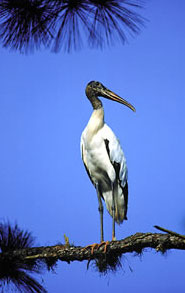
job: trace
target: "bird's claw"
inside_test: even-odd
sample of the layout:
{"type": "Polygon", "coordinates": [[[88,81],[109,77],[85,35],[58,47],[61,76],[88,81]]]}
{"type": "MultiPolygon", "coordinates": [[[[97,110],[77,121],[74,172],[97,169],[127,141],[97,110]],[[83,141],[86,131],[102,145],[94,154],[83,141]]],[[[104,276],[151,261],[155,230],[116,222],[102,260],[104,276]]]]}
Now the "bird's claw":
{"type": "Polygon", "coordinates": [[[82,250],[85,250],[89,248],[91,248],[91,255],[95,254],[94,253],[94,250],[97,249],[98,249],[103,245],[105,245],[103,252],[106,253],[107,251],[107,247],[109,243],[109,241],[103,241],[100,243],[95,243],[87,246],[82,250]]]}
{"type": "Polygon", "coordinates": [[[103,241],[100,243],[98,248],[102,246],[103,244],[104,246],[104,251],[102,252],[106,253],[107,251],[107,247],[109,243],[109,241],[103,241]]]}

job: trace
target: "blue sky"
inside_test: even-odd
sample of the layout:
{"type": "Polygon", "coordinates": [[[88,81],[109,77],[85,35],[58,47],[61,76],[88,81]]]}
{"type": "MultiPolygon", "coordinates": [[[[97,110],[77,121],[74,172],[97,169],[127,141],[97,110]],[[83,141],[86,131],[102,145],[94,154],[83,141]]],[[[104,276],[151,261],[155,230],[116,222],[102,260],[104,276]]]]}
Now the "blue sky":
{"type": "MultiPolygon", "coordinates": [[[[158,1],[150,0],[142,14],[149,20],[141,34],[124,46],[118,43],[102,51],[85,49],[70,54],[62,53],[56,54],[45,51],[26,56],[0,48],[0,131],[1,135],[0,154],[0,191],[1,197],[0,220],[8,220],[12,223],[17,222],[20,227],[31,231],[36,238],[36,245],[52,245],[63,241],[63,233],[69,237],[69,241],[77,245],[85,245],[99,241],[99,218],[96,193],[85,171],[80,155],[80,136],[92,112],[91,106],[84,93],[85,85],[92,80],[98,80],[134,105],[136,109],[136,114],[121,105],[107,100],[103,100],[106,121],[119,138],[127,159],[129,175],[129,199],[128,220],[120,226],[116,226],[116,237],[120,239],[137,232],[156,232],[153,225],[159,225],[181,233],[185,233],[185,183],[184,176],[185,154],[185,140],[184,136],[185,118],[184,112],[185,102],[185,63],[184,14],[185,4],[183,0],[173,1],[158,1]]],[[[183,278],[185,256],[183,251],[169,251],[165,257],[149,249],[140,257],[128,254],[123,257],[123,269],[116,274],[102,277],[93,269],[86,270],[86,263],[75,262],[70,264],[58,263],[56,274],[44,273],[44,285],[49,292],[72,292],[79,287],[81,292],[110,292],[118,290],[130,293],[138,291],[147,292],[150,285],[150,292],[183,292],[184,288],[183,278]]],[[[111,218],[105,211],[105,239],[111,239],[111,218]]]]}

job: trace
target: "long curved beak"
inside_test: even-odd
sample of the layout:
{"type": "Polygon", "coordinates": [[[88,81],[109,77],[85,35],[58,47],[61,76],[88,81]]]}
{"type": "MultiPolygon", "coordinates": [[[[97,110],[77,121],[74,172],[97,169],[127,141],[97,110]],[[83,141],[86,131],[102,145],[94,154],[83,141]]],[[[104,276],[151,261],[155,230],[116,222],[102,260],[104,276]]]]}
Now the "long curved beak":
{"type": "Polygon", "coordinates": [[[135,107],[128,102],[124,99],[119,96],[113,92],[105,88],[105,89],[102,90],[102,95],[103,97],[111,100],[114,101],[118,102],[128,107],[133,111],[136,112],[136,111],[135,107]]]}

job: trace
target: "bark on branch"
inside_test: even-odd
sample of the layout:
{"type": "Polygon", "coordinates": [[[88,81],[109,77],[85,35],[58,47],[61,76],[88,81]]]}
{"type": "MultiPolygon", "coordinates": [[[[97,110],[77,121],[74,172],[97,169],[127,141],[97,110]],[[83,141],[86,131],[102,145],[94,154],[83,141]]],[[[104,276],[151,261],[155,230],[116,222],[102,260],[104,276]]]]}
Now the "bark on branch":
{"type": "Polygon", "coordinates": [[[48,260],[55,261],[59,260],[68,262],[75,261],[91,260],[96,259],[100,259],[105,256],[112,255],[122,256],[122,254],[135,252],[136,253],[141,253],[144,248],[152,248],[158,251],[164,252],[170,249],[176,249],[185,250],[185,238],[181,235],[163,228],[156,226],[156,228],[164,231],[169,234],[153,233],[137,233],[126,238],[118,241],[112,241],[107,244],[106,254],[104,250],[104,245],[102,245],[98,248],[95,248],[93,254],[90,247],[70,246],[70,244],[50,246],[46,247],[36,247],[17,250],[12,251],[0,254],[0,262],[5,259],[10,261],[15,259],[21,262],[27,262],[33,260],[48,260]]]}

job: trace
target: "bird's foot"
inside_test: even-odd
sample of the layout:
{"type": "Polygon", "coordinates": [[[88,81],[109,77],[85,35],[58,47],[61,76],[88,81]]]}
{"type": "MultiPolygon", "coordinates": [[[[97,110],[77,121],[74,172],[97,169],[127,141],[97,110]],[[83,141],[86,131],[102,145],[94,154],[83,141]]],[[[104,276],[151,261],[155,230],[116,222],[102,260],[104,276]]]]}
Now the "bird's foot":
{"type": "Polygon", "coordinates": [[[97,249],[98,249],[103,245],[105,245],[103,252],[106,253],[107,251],[107,246],[109,243],[109,241],[103,241],[100,243],[95,243],[87,246],[82,250],[85,250],[89,248],[91,248],[91,254],[93,255],[94,254],[94,250],[97,249]]]}
{"type": "Polygon", "coordinates": [[[89,245],[84,248],[84,250],[91,248],[91,254],[93,255],[95,248],[98,247],[99,244],[98,243],[94,243],[94,244],[89,245]]]}
{"type": "Polygon", "coordinates": [[[102,241],[99,245],[99,247],[103,245],[104,245],[104,253],[108,252],[107,251],[107,247],[109,243],[109,241],[102,241]]]}

